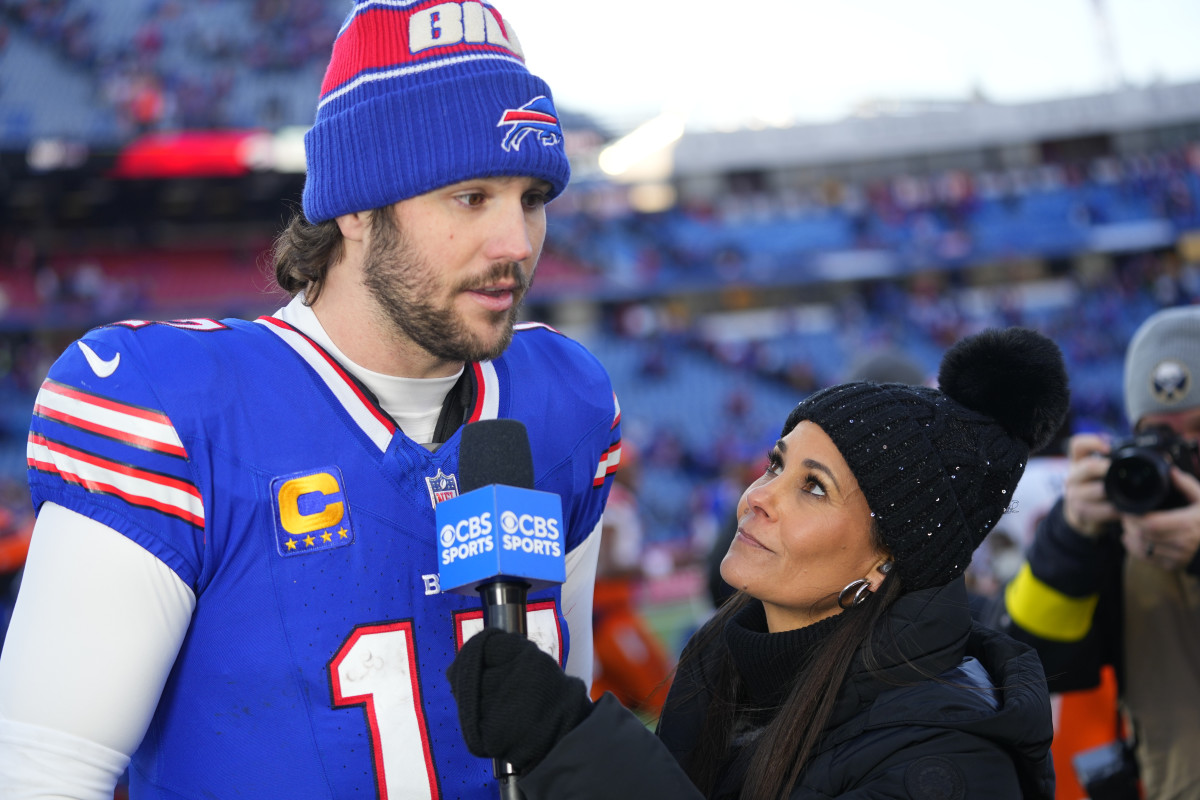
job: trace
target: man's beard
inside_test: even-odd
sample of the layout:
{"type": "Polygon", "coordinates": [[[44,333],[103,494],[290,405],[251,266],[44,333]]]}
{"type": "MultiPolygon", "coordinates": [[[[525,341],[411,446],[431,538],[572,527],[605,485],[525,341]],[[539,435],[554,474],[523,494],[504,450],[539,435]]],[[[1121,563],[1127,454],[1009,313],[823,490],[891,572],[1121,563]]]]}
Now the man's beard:
{"type": "Polygon", "coordinates": [[[392,218],[391,207],[375,210],[371,220],[371,242],[364,257],[363,282],[387,318],[399,332],[428,353],[446,361],[473,362],[493,359],[501,355],[511,342],[520,307],[531,282],[517,262],[495,263],[482,275],[465,281],[450,292],[448,305],[439,307],[429,300],[440,289],[435,267],[417,253],[392,218]],[[513,305],[505,312],[490,312],[502,326],[499,338],[493,341],[482,340],[454,310],[453,300],[463,292],[492,285],[502,280],[515,282],[513,305]]]}

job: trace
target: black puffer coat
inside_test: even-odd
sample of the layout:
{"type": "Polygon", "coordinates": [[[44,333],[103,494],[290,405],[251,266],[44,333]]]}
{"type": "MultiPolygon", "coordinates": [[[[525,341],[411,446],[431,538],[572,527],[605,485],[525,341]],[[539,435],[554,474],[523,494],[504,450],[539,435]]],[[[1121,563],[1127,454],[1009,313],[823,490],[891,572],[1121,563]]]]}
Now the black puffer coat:
{"type": "MultiPolygon", "coordinates": [[[[826,798],[911,798],[915,800],[1006,800],[1054,797],[1054,780],[1050,754],[1052,731],[1050,706],[1040,663],[1031,649],[995,631],[973,626],[961,577],[947,586],[915,592],[900,598],[888,613],[890,633],[874,643],[881,669],[869,673],[858,659],[842,688],[824,737],[790,796],[794,800],[826,798]]],[[[545,798],[701,798],[679,765],[689,754],[705,708],[703,678],[685,666],[707,660],[686,658],[674,685],[656,738],[608,696],[519,784],[529,800],[545,798]]],[[[714,797],[737,797],[749,749],[730,764],[714,797]]],[[[724,637],[711,646],[723,647],[724,637]]]]}

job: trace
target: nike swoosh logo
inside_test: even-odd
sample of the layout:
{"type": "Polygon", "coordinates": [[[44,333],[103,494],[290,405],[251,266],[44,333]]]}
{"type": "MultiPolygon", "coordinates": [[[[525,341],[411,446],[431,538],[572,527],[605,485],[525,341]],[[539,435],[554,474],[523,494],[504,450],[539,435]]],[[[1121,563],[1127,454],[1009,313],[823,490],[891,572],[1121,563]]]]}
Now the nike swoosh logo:
{"type": "Polygon", "coordinates": [[[120,352],[116,353],[113,357],[107,360],[101,359],[88,345],[81,341],[78,344],[93,372],[100,378],[106,378],[112,375],[118,367],[120,360],[120,352]]]}

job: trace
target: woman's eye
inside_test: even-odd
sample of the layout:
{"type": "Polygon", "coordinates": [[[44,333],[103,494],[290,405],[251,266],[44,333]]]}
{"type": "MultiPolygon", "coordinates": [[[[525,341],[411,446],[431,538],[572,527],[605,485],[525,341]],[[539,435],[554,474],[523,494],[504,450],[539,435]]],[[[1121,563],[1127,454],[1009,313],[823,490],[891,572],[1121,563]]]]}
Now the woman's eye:
{"type": "Polygon", "coordinates": [[[473,192],[459,195],[459,200],[469,206],[477,206],[482,204],[484,200],[484,195],[481,193],[473,192]]]}
{"type": "Polygon", "coordinates": [[[812,494],[819,496],[826,496],[825,486],[816,478],[810,476],[805,483],[804,490],[812,494]]]}

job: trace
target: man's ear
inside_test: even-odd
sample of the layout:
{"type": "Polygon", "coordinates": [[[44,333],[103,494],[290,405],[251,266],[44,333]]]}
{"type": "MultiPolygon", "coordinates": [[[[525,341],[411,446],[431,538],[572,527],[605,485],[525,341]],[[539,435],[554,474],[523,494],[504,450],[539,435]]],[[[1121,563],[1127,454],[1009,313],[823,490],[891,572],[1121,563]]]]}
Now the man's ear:
{"type": "Polygon", "coordinates": [[[371,211],[359,211],[337,216],[336,221],[344,239],[361,243],[370,220],[371,211]]]}

